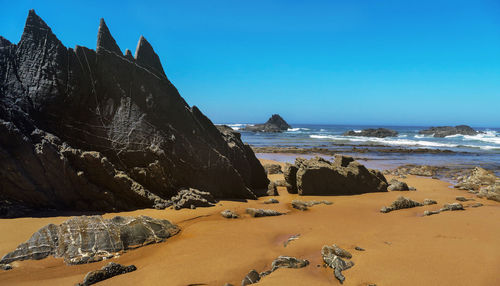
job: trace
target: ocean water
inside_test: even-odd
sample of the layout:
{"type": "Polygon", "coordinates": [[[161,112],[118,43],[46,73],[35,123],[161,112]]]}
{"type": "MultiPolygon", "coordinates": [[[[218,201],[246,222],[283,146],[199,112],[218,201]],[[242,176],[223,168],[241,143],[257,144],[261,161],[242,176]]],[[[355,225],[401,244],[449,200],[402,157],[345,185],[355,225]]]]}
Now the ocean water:
{"type": "MultiPolygon", "coordinates": [[[[371,167],[388,168],[404,164],[421,164],[447,166],[466,166],[477,165],[500,172],[500,128],[473,128],[483,132],[475,136],[455,135],[442,138],[437,138],[417,134],[420,130],[428,128],[428,126],[379,126],[357,125],[324,125],[294,124],[293,128],[281,133],[261,133],[249,132],[241,130],[246,124],[226,124],[236,130],[240,131],[244,142],[257,147],[275,146],[286,147],[298,147],[305,148],[318,147],[337,150],[346,150],[343,152],[356,157],[371,167]],[[397,137],[376,138],[356,136],[343,136],[342,134],[349,130],[360,130],[368,128],[380,128],[378,127],[388,128],[400,132],[397,137]],[[422,153],[388,153],[376,151],[384,148],[431,149],[451,150],[457,153],[442,153],[436,154],[422,153]],[[372,151],[365,153],[349,153],[353,146],[365,148],[372,151]]],[[[267,158],[282,161],[293,161],[295,156],[280,154],[257,154],[261,158],[267,158]]]]}

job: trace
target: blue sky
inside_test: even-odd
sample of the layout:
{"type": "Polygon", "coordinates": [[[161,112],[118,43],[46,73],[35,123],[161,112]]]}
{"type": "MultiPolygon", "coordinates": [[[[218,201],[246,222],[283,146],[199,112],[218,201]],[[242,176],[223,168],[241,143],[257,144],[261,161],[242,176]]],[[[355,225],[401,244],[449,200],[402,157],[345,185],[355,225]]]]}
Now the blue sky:
{"type": "Polygon", "coordinates": [[[500,1],[487,0],[467,1],[291,1],[254,0],[250,1],[133,1],[1,1],[0,20],[0,34],[16,44],[20,38],[28,10],[34,8],[66,46],[73,47],[77,44],[95,48],[99,18],[104,17],[121,50],[128,48],[134,51],[140,35],[144,35],[159,54],[167,75],[190,105],[196,105],[216,123],[242,123],[263,122],[273,113],[278,113],[291,123],[366,124],[401,125],[468,124],[473,126],[500,127],[500,1]]]}

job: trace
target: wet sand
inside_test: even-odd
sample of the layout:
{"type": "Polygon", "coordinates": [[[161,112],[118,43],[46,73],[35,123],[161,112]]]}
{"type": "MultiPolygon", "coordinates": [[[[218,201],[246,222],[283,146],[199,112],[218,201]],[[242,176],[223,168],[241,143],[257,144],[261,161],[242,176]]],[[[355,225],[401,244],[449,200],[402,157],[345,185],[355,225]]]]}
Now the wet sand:
{"type": "MultiPolygon", "coordinates": [[[[269,269],[272,261],[278,256],[287,255],[308,259],[311,265],[301,269],[280,269],[265,277],[256,285],[340,285],[329,268],[318,267],[322,262],[320,252],[323,245],[336,244],[352,253],[355,266],[343,272],[347,279],[343,285],[366,285],[373,283],[379,285],[500,285],[500,203],[477,198],[473,201],[462,203],[466,206],[479,201],[485,206],[477,208],[468,208],[464,211],[446,212],[428,217],[423,216],[424,210],[436,210],[446,203],[456,202],[455,196],[474,197],[466,192],[450,188],[448,183],[428,178],[410,176],[404,181],[418,189],[414,192],[398,192],[374,193],[351,196],[336,196],[304,197],[288,194],[284,188],[280,188],[279,204],[262,204],[268,197],[246,202],[222,201],[215,207],[179,210],[140,210],[118,214],[131,216],[142,215],[166,219],[181,226],[181,233],[163,243],[152,245],[129,251],[111,261],[127,265],[132,264],[137,265],[137,271],[112,278],[97,285],[222,285],[227,282],[237,285],[250,270],[264,271],[269,269]],[[439,201],[437,205],[395,211],[385,214],[378,212],[382,206],[388,205],[401,195],[420,201],[429,198],[439,201]],[[252,218],[243,213],[247,207],[266,208],[287,212],[287,216],[252,218]],[[301,211],[291,208],[290,203],[293,199],[310,200],[330,200],[334,205],[319,205],[311,207],[308,211],[301,211]],[[244,215],[239,219],[226,219],[220,216],[220,211],[230,209],[244,215]],[[283,247],[283,243],[293,234],[300,234],[300,238],[283,247]],[[354,246],[363,247],[366,251],[355,251],[354,246]]],[[[0,285],[72,285],[82,281],[87,272],[101,267],[110,261],[66,267],[61,259],[49,258],[45,260],[14,262],[14,270],[0,271],[0,285]]],[[[29,238],[31,234],[48,223],[60,223],[69,217],[0,219],[0,256],[6,253],[29,238]]],[[[271,175],[272,180],[281,179],[283,175],[271,175]]],[[[103,216],[110,218],[117,214],[110,213],[103,216]]]]}

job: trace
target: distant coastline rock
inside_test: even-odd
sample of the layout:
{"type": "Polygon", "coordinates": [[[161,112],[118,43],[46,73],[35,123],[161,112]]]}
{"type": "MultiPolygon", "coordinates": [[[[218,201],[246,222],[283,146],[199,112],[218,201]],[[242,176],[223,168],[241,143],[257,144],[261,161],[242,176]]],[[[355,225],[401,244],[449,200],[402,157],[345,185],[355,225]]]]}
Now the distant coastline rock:
{"type": "Polygon", "coordinates": [[[43,20],[32,9],[28,15],[23,34],[16,45],[0,36],[0,140],[0,217],[23,216],[48,210],[65,211],[98,211],[113,212],[166,206],[166,202],[182,188],[194,188],[209,193],[215,198],[252,199],[265,194],[269,182],[263,168],[250,147],[242,142],[238,134],[219,129],[195,106],[189,106],[166,76],[158,56],[146,39],[141,36],[134,55],[128,50],[123,54],[113,38],[103,19],[99,25],[97,46],[95,50],[80,46],[66,48],[43,20]]]}
{"type": "Polygon", "coordinates": [[[457,126],[451,126],[431,127],[431,128],[419,131],[419,134],[424,135],[433,135],[433,137],[437,137],[442,138],[447,136],[456,135],[476,135],[480,133],[469,126],[465,125],[459,125],[457,126]]]}
{"type": "Polygon", "coordinates": [[[371,192],[387,192],[388,182],[382,173],[376,170],[368,169],[363,165],[348,156],[336,155],[335,160],[331,162],[320,157],[315,157],[311,159],[297,158],[294,165],[287,164],[284,169],[284,177],[287,183],[287,189],[289,193],[297,193],[300,195],[346,195],[359,194],[371,192]]]}
{"type": "Polygon", "coordinates": [[[353,136],[372,137],[382,138],[389,137],[397,137],[399,133],[396,131],[389,129],[384,128],[380,128],[374,129],[370,128],[368,129],[364,129],[359,132],[357,132],[353,130],[348,131],[343,134],[343,136],[353,136]]]}
{"type": "Polygon", "coordinates": [[[37,260],[45,258],[51,255],[55,257],[62,257],[67,264],[78,264],[95,262],[110,258],[125,250],[163,241],[179,232],[179,227],[166,220],[155,219],[147,216],[131,217],[116,216],[111,219],[104,219],[101,215],[73,217],[59,225],[50,224],[35,232],[26,242],[21,244],[13,251],[2,257],[0,264],[5,264],[17,261],[32,259],[37,260]]]}
{"type": "Polygon", "coordinates": [[[247,131],[260,132],[280,132],[288,130],[288,129],[292,127],[279,115],[277,114],[273,114],[266,123],[262,124],[251,125],[247,125],[243,130],[247,131]]]}

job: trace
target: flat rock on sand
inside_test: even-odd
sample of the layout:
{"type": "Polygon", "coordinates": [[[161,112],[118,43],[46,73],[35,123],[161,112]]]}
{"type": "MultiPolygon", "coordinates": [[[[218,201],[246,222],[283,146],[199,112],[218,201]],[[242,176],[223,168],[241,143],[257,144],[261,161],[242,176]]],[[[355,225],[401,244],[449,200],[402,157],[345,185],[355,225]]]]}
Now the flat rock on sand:
{"type": "Polygon", "coordinates": [[[246,213],[253,217],[259,217],[274,216],[278,216],[286,214],[274,210],[268,209],[261,209],[251,208],[247,208],[246,211],[246,213]]]}
{"type": "Polygon", "coordinates": [[[87,274],[84,279],[82,283],[78,283],[76,286],[86,286],[95,284],[99,282],[113,277],[119,275],[131,272],[137,270],[136,266],[132,265],[126,266],[119,264],[111,262],[99,270],[92,271],[87,274]]]}
{"type": "Polygon", "coordinates": [[[411,200],[411,199],[401,196],[402,197],[398,197],[396,201],[394,201],[391,205],[387,207],[383,207],[379,212],[386,213],[396,210],[410,208],[421,206],[423,206],[423,204],[419,202],[411,200]]]}
{"type": "Polygon", "coordinates": [[[94,262],[113,257],[117,253],[128,249],[135,248],[148,244],[161,242],[178,233],[180,229],[175,225],[166,220],[160,220],[145,216],[131,217],[116,216],[111,219],[105,219],[97,216],[86,216],[74,217],[64,222],[60,225],[49,224],[33,234],[29,240],[21,244],[13,251],[7,254],[0,260],[0,264],[10,263],[16,261],[31,259],[42,259],[52,255],[56,257],[63,257],[65,262],[69,264],[77,264],[94,262]]]}

